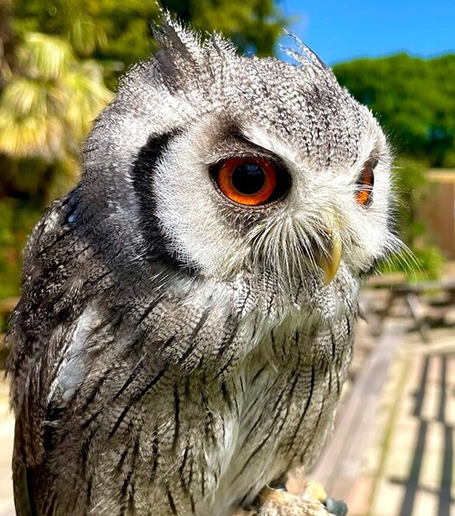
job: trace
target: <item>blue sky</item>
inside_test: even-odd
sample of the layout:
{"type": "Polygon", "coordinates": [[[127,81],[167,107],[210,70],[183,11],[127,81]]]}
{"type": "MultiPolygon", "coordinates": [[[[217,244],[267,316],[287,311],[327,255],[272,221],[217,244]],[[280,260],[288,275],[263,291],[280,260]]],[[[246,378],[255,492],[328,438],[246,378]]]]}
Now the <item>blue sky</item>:
{"type": "Polygon", "coordinates": [[[451,52],[455,53],[455,0],[400,1],[386,0],[370,2],[366,0],[329,0],[279,0],[278,4],[286,16],[296,16],[297,20],[290,26],[291,31],[313,49],[326,63],[330,64],[363,56],[379,56],[404,51],[412,54],[426,57],[451,52]]]}

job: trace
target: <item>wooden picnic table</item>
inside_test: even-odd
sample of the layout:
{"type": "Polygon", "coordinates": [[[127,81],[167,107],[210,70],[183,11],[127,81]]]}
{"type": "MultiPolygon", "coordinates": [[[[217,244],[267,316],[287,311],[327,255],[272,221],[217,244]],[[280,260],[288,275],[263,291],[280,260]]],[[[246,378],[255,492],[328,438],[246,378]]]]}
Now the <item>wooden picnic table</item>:
{"type": "Polygon", "coordinates": [[[452,307],[455,305],[455,280],[442,280],[438,281],[430,281],[413,284],[402,282],[391,284],[376,282],[372,283],[372,288],[382,288],[388,290],[390,294],[388,302],[383,312],[383,320],[389,315],[393,306],[398,299],[404,298],[410,314],[416,323],[417,327],[424,342],[428,342],[431,340],[430,335],[430,328],[425,317],[422,296],[432,292],[439,292],[444,293],[447,297],[444,304],[441,308],[443,316],[452,307]]]}

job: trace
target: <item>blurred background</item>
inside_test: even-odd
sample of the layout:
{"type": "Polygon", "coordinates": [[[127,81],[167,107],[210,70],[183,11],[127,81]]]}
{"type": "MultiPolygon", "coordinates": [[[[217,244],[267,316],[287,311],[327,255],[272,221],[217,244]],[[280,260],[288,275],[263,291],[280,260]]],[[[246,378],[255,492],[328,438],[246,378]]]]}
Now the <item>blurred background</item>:
{"type": "MultiPolygon", "coordinates": [[[[340,83],[373,111],[388,134],[396,156],[393,174],[397,196],[396,214],[397,230],[410,250],[381,265],[381,275],[371,279],[362,294],[363,319],[359,323],[354,362],[337,421],[334,438],[311,476],[323,482],[331,496],[348,499],[351,516],[455,516],[455,478],[453,430],[455,421],[455,1],[418,1],[344,2],[317,0],[168,0],[160,3],[203,32],[217,30],[234,41],[241,53],[287,58],[281,47],[293,44],[281,29],[286,28],[310,46],[327,63],[331,65],[340,83]]],[[[158,8],[152,0],[0,0],[0,335],[6,331],[6,322],[20,294],[21,253],[31,229],[47,204],[70,189],[76,183],[80,173],[78,158],[84,139],[99,111],[113,98],[118,79],[133,63],[146,58],[155,48],[148,23],[158,19],[158,8]]],[[[8,410],[7,381],[0,383],[0,516],[14,515],[11,498],[10,461],[13,420],[8,410]]],[[[0,338],[0,368],[4,368],[6,353],[0,338]]]]}

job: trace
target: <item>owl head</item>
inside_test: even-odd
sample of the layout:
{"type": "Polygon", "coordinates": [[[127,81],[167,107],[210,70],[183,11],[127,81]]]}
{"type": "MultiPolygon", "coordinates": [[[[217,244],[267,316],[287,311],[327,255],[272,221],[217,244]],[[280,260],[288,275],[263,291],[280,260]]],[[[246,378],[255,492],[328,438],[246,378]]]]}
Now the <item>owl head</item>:
{"type": "Polygon", "coordinates": [[[327,296],[338,294],[372,268],[372,264],[395,248],[398,242],[389,229],[391,206],[390,172],[391,154],[383,132],[369,110],[353,99],[316,55],[301,43],[290,54],[295,61],[294,65],[271,58],[239,57],[230,43],[215,35],[203,42],[198,35],[174,22],[166,15],[156,34],[159,49],[151,59],[132,68],[120,84],[115,101],[101,114],[87,142],[84,154],[84,175],[79,187],[96,244],[127,281],[146,285],[152,270],[194,279],[203,278],[219,284],[241,280],[271,285],[273,289],[293,297],[303,287],[309,298],[322,291],[327,296]]]}

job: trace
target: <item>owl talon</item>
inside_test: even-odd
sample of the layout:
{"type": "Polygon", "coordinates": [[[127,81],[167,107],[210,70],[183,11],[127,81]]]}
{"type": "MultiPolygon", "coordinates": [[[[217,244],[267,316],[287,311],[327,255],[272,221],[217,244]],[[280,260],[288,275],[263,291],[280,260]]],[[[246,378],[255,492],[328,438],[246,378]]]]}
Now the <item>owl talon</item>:
{"type": "Polygon", "coordinates": [[[262,490],[257,499],[257,503],[252,508],[254,513],[247,513],[256,516],[327,516],[331,515],[338,516],[346,516],[347,512],[347,506],[345,502],[332,499],[328,497],[320,484],[316,482],[310,481],[305,484],[304,492],[301,496],[297,496],[290,493],[283,489],[276,489],[266,488],[262,490]]]}
{"type": "Polygon", "coordinates": [[[314,481],[306,481],[304,488],[303,497],[310,500],[314,502],[320,502],[325,506],[328,513],[335,516],[346,516],[348,511],[347,503],[342,500],[335,500],[328,497],[323,487],[318,482],[314,481]]]}
{"type": "Polygon", "coordinates": [[[335,500],[330,498],[326,498],[326,499],[323,503],[327,509],[327,510],[331,515],[338,516],[346,516],[348,511],[348,507],[346,503],[342,500],[335,500]]]}
{"type": "Polygon", "coordinates": [[[306,481],[304,487],[304,489],[302,494],[303,498],[314,502],[318,502],[324,504],[324,502],[327,498],[327,494],[321,484],[315,481],[306,481]]]}
{"type": "Polygon", "coordinates": [[[265,488],[259,495],[257,500],[259,507],[254,507],[253,516],[329,516],[327,510],[321,501],[315,501],[307,499],[302,496],[297,496],[290,493],[283,489],[277,489],[265,488]]]}

